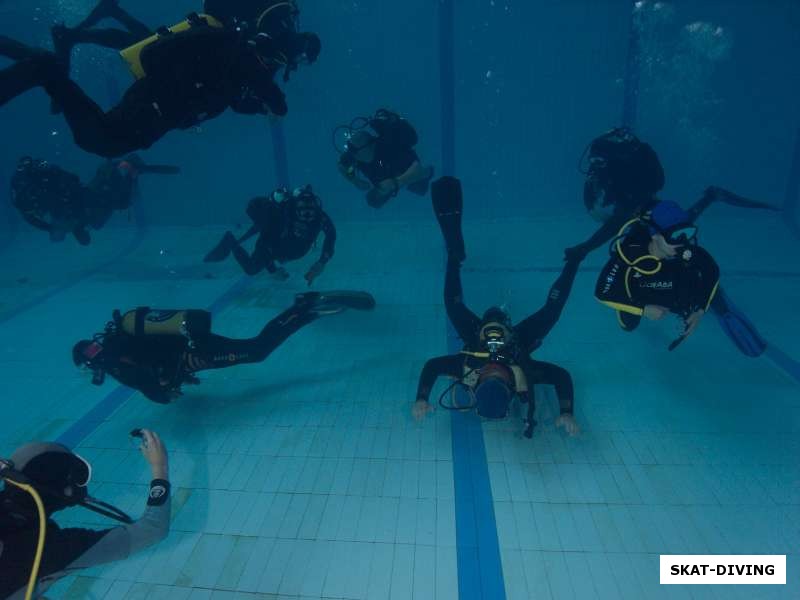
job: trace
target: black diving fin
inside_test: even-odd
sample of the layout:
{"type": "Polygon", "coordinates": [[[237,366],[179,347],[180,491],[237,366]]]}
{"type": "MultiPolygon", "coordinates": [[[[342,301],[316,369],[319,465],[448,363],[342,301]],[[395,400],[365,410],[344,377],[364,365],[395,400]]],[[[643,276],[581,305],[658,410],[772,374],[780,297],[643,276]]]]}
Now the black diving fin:
{"type": "Polygon", "coordinates": [[[688,211],[691,216],[693,222],[713,203],[718,202],[741,208],[761,210],[768,210],[776,212],[781,212],[782,208],[763,202],[748,199],[721,188],[714,186],[707,188],[702,198],[691,207],[688,211]]]}
{"type": "Polygon", "coordinates": [[[431,186],[431,191],[434,211],[445,241],[448,257],[462,263],[466,259],[465,247],[461,225],[461,221],[463,206],[463,199],[461,183],[456,177],[444,176],[434,182],[431,186]]]}
{"type": "Polygon", "coordinates": [[[759,333],[753,324],[732,304],[723,290],[719,289],[712,303],[711,307],[723,330],[744,355],[755,358],[761,356],[767,348],[767,343],[759,333]]]}

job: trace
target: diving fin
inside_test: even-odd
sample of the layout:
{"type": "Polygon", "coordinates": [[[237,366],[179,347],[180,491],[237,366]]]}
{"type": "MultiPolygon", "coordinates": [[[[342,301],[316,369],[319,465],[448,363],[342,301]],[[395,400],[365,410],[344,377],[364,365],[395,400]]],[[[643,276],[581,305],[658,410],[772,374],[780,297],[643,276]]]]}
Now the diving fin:
{"type": "Polygon", "coordinates": [[[335,314],[351,309],[365,311],[372,310],[377,306],[374,298],[370,293],[359,291],[346,291],[311,292],[296,294],[295,304],[304,307],[320,316],[335,314]]]}
{"type": "Polygon", "coordinates": [[[716,186],[711,186],[706,189],[702,198],[691,207],[688,211],[693,222],[713,203],[718,202],[732,206],[741,208],[781,212],[782,208],[763,202],[748,199],[716,186]]]}
{"type": "Polygon", "coordinates": [[[204,257],[203,262],[207,263],[212,262],[221,262],[228,258],[233,248],[238,242],[232,233],[228,230],[218,244],[204,257]]]}
{"type": "Polygon", "coordinates": [[[766,351],[767,343],[761,336],[755,327],[730,301],[721,288],[717,293],[711,307],[723,330],[744,355],[751,357],[758,357],[766,351]]]}
{"type": "Polygon", "coordinates": [[[445,241],[448,257],[462,263],[466,257],[465,247],[461,225],[461,221],[463,206],[463,200],[461,182],[456,177],[444,176],[433,183],[431,187],[434,211],[445,241]]]}

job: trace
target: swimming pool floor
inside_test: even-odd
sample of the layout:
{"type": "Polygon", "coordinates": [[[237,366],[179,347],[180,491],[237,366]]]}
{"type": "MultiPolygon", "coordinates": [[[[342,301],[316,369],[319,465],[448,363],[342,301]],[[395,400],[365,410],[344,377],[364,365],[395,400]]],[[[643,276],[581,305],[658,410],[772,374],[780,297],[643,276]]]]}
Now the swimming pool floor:
{"type": "MultiPolygon", "coordinates": [[[[311,260],[289,266],[293,279],[279,284],[262,275],[243,283],[234,263],[203,265],[198,260],[216,240],[222,229],[151,228],[133,250],[113,266],[82,277],[135,237],[133,229],[103,231],[92,248],[50,245],[25,232],[3,254],[0,342],[4,419],[0,420],[0,455],[32,439],[55,439],[70,430],[79,452],[94,463],[93,494],[137,515],[143,506],[148,473],[127,432],[145,426],[161,433],[169,449],[174,494],[172,529],[167,541],[127,561],[91,570],[63,580],[47,594],[49,598],[246,599],[264,598],[429,599],[477,598],[475,590],[459,589],[457,528],[465,525],[455,490],[451,416],[441,409],[420,426],[409,418],[418,375],[425,358],[447,352],[440,235],[431,223],[340,223],[338,253],[318,283],[320,289],[358,288],[373,292],[380,306],[371,314],[348,314],[322,319],[295,335],[263,364],[201,374],[203,383],[169,406],[155,405],[135,393],[107,415],[89,412],[115,391],[112,381],[96,388],[70,364],[70,348],[74,341],[101,329],[114,310],[144,305],[167,308],[207,307],[224,295],[214,330],[230,336],[251,336],[305,288],[302,273],[311,260]]],[[[593,283],[605,253],[598,251],[584,265],[562,319],[536,355],[569,368],[576,382],[576,413],[583,435],[571,440],[553,429],[557,403],[548,389],[538,391],[538,426],[533,441],[522,438],[518,421],[482,426],[505,594],[509,599],[662,598],[800,598],[798,575],[800,539],[800,384],[765,358],[750,360],[738,354],[709,315],[696,335],[672,354],[665,349],[675,332],[666,324],[646,324],[634,336],[619,332],[613,314],[592,299],[593,283]],[[659,586],[658,554],[788,554],[787,586],[659,586]]],[[[560,267],[560,252],[574,223],[546,219],[466,223],[468,258],[464,271],[466,298],[476,311],[504,301],[516,320],[539,307],[560,267]]],[[[716,223],[703,238],[720,257],[727,291],[773,343],[789,356],[800,358],[796,305],[800,299],[800,269],[787,260],[798,248],[781,224],[763,220],[765,257],[739,245],[716,223]]],[[[65,524],[103,526],[103,520],[74,509],[58,519],[65,524]]]]}

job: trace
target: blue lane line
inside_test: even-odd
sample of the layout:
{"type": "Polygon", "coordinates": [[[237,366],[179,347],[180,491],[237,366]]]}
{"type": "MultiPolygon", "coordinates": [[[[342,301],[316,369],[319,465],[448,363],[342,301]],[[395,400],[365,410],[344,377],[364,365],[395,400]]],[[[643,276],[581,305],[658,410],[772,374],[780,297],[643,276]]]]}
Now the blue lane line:
{"type": "MultiPolygon", "coordinates": [[[[71,448],[76,446],[81,442],[104,422],[126,401],[137,391],[124,385],[119,385],[108,394],[57,438],[57,442],[71,448]]],[[[249,277],[242,277],[210,305],[206,308],[215,315],[228,306],[253,280],[249,277]]]]}
{"type": "Polygon", "coordinates": [[[271,124],[271,134],[275,166],[275,174],[278,186],[286,187],[290,187],[289,165],[284,130],[281,122],[271,124]]]}
{"type": "MultiPolygon", "coordinates": [[[[481,423],[474,411],[463,413],[451,411],[453,471],[455,496],[456,541],[459,599],[464,600],[504,600],[506,596],[491,486],[481,423]]],[[[442,173],[454,176],[456,168],[455,123],[455,57],[454,52],[455,0],[439,0],[439,34],[442,154],[442,173]]],[[[458,352],[463,346],[452,326],[448,322],[447,343],[450,352],[458,352]]]]}
{"type": "Polygon", "coordinates": [[[637,121],[640,75],[640,49],[639,36],[637,28],[637,15],[636,0],[631,0],[631,10],[626,68],[624,83],[624,90],[622,124],[634,130],[637,121]]]}

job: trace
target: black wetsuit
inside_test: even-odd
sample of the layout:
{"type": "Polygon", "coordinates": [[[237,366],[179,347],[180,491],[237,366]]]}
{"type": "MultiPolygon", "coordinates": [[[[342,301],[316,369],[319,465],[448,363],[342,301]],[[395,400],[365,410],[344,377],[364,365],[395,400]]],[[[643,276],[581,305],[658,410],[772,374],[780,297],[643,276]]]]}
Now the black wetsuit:
{"type": "Polygon", "coordinates": [[[107,336],[104,345],[108,356],[104,363],[105,372],[123,384],[139,391],[149,399],[158,403],[168,403],[181,393],[181,386],[186,383],[198,383],[193,374],[199,371],[224,368],[241,364],[262,362],[290,336],[316,319],[318,314],[297,303],[269,322],[256,337],[245,339],[233,339],[213,334],[193,337],[158,335],[134,336],[118,331],[107,336]]]}
{"type": "MultiPolygon", "coordinates": [[[[551,384],[555,386],[561,414],[572,414],[574,409],[574,389],[571,377],[567,370],[554,364],[532,359],[530,355],[542,342],[557,322],[569,296],[578,268],[578,263],[573,261],[566,264],[559,277],[550,289],[545,305],[538,311],[513,327],[511,339],[511,351],[504,351],[513,364],[519,367],[525,375],[528,386],[528,401],[533,402],[533,384],[551,384]]],[[[464,350],[470,352],[486,352],[479,337],[482,324],[482,320],[464,304],[460,273],[460,262],[449,259],[445,282],[445,305],[449,319],[464,344],[464,350]]],[[[420,377],[417,394],[417,401],[428,401],[435,380],[440,376],[447,376],[457,379],[463,378],[466,369],[478,368],[489,359],[479,359],[463,354],[454,354],[431,359],[426,362],[420,377]]]]}
{"type": "Polygon", "coordinates": [[[649,144],[636,141],[635,150],[620,157],[609,157],[606,167],[595,177],[587,178],[584,191],[584,200],[587,210],[592,210],[597,199],[595,194],[599,192],[602,197],[602,206],[613,206],[613,213],[590,238],[572,249],[576,257],[581,259],[590,252],[606,244],[617,235],[620,229],[627,221],[644,212],[657,202],[655,195],[664,186],[664,172],[657,155],[649,144]]]}
{"type": "Polygon", "coordinates": [[[620,243],[622,255],[614,244],[611,258],[602,270],[597,281],[595,296],[601,302],[617,310],[621,326],[627,331],[633,330],[640,322],[645,306],[650,305],[664,306],[673,313],[685,318],[699,309],[707,310],[716,293],[719,281],[719,268],[709,253],[699,246],[691,246],[679,251],[678,257],[666,260],[659,260],[652,256],[648,249],[652,237],[644,224],[635,224],[626,237],[620,243]],[[630,264],[642,257],[647,257],[636,264],[636,268],[630,264]]]}
{"type": "MultiPolygon", "coordinates": [[[[126,558],[130,555],[163,539],[169,531],[171,507],[169,495],[170,485],[166,480],[152,480],[146,510],[140,519],[133,524],[102,530],[93,530],[81,528],[61,528],[52,518],[47,521],[45,546],[39,573],[37,592],[42,593],[55,581],[76,571],[126,558]]],[[[23,517],[18,515],[9,507],[0,508],[0,599],[23,600],[37,546],[38,536],[38,521],[31,516],[23,517]]],[[[0,502],[5,494],[0,491],[0,502]]]]}
{"type": "Polygon", "coordinates": [[[382,136],[377,138],[374,144],[374,157],[371,163],[356,162],[356,167],[374,186],[378,186],[384,180],[396,178],[404,174],[419,158],[412,147],[395,143],[392,139],[382,136]]]}
{"type": "Polygon", "coordinates": [[[116,107],[105,113],[68,75],[58,62],[33,49],[21,50],[21,45],[6,38],[0,39],[0,54],[20,61],[0,73],[0,105],[37,86],[42,86],[63,112],[77,144],[85,150],[106,157],[115,157],[134,150],[148,148],[171,130],[189,128],[219,115],[229,108],[239,113],[284,115],[288,111],[283,93],[273,80],[274,69],[266,67],[237,31],[197,25],[187,32],[163,38],[142,50],[142,59],[147,75],[133,84],[116,107]]]}
{"type": "Polygon", "coordinates": [[[324,234],[323,246],[319,262],[326,263],[331,259],[335,251],[336,229],[331,219],[325,212],[320,210],[316,219],[310,222],[301,221],[294,216],[295,203],[290,200],[280,204],[265,197],[252,199],[248,211],[258,204],[257,215],[253,215],[261,228],[254,251],[250,255],[239,243],[232,247],[232,251],[237,262],[248,275],[254,275],[264,269],[273,274],[277,269],[277,264],[299,259],[308,254],[320,234],[324,234]]]}

